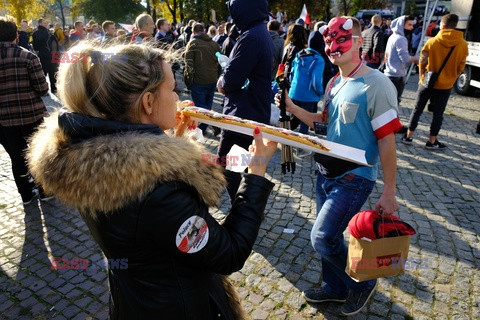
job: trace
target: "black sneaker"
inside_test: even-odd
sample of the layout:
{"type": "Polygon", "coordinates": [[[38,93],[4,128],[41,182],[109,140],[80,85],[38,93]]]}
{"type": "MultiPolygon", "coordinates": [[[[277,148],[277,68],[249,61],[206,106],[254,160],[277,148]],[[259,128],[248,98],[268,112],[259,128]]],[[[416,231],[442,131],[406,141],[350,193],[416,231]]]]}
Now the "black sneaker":
{"type": "Polygon", "coordinates": [[[212,127],[213,131],[213,135],[215,136],[219,136],[221,132],[221,129],[217,127],[213,126],[212,127]]]}
{"type": "Polygon", "coordinates": [[[429,141],[426,142],[425,148],[430,150],[441,149],[445,149],[446,147],[447,146],[437,140],[433,143],[432,143],[429,141]]]}
{"type": "Polygon", "coordinates": [[[408,136],[405,133],[404,136],[401,138],[401,142],[404,144],[408,145],[412,145],[413,139],[413,138],[406,137],[408,136]]]}
{"type": "Polygon", "coordinates": [[[54,196],[52,195],[46,195],[43,190],[43,188],[39,187],[37,190],[37,191],[39,195],[39,200],[44,201],[48,201],[54,198],[54,196]]]}
{"type": "Polygon", "coordinates": [[[302,292],[302,296],[304,297],[306,301],[315,303],[330,302],[345,302],[346,298],[339,297],[335,297],[335,296],[326,292],[322,288],[314,289],[312,288],[302,292]]]}
{"type": "Polygon", "coordinates": [[[54,196],[39,195],[41,196],[39,198],[40,200],[45,202],[50,200],[54,198],[54,196]]]}
{"type": "Polygon", "coordinates": [[[374,286],[370,289],[358,292],[351,291],[348,296],[345,303],[342,305],[341,310],[342,314],[346,316],[350,316],[356,314],[362,310],[373,295],[375,291],[377,284],[377,280],[375,280],[374,286]]]}
{"type": "Polygon", "coordinates": [[[33,189],[30,196],[26,197],[27,198],[22,197],[22,201],[23,205],[27,205],[31,203],[33,200],[37,199],[37,198],[39,194],[37,189],[33,189]]]}

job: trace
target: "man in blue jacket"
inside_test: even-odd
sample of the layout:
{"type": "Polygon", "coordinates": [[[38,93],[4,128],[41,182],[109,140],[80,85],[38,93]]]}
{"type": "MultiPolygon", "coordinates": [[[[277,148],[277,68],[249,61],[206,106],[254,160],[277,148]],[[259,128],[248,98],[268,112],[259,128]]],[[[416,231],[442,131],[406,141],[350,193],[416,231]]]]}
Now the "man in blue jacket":
{"type": "MultiPolygon", "coordinates": [[[[268,124],[270,119],[271,104],[270,100],[272,63],[273,55],[273,43],[266,26],[268,18],[268,4],[266,0],[229,0],[227,4],[231,15],[240,33],[235,46],[230,54],[230,61],[217,83],[218,91],[225,94],[223,113],[268,124]]],[[[218,151],[218,155],[222,165],[226,166],[225,156],[235,144],[247,149],[252,141],[251,137],[233,132],[223,130],[218,151]]],[[[231,199],[234,199],[241,179],[241,174],[226,170],[225,173],[228,183],[227,189],[231,199]]]]}

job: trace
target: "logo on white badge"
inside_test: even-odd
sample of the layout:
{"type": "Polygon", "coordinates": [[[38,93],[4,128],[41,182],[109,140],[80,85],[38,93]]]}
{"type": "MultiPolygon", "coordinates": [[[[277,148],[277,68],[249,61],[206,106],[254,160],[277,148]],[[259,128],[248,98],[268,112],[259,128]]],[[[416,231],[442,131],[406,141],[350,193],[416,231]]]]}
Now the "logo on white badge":
{"type": "Polygon", "coordinates": [[[195,253],[199,251],[204,248],[208,241],[209,236],[209,232],[207,223],[202,217],[195,215],[186,220],[180,227],[177,232],[176,241],[176,245],[178,249],[182,252],[187,253],[195,253]]]}

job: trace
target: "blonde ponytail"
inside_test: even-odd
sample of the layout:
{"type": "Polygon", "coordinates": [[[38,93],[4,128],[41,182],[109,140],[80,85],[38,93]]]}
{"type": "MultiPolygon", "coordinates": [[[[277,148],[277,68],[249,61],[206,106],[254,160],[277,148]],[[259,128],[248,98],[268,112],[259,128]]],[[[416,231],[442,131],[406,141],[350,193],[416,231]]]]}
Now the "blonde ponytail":
{"type": "Polygon", "coordinates": [[[141,98],[145,92],[154,92],[164,79],[163,64],[165,52],[150,45],[141,44],[117,45],[102,48],[94,47],[94,43],[84,42],[72,47],[67,53],[70,58],[74,54],[80,57],[77,62],[61,63],[58,75],[58,89],[61,101],[68,110],[87,115],[109,119],[133,122],[139,121],[140,107],[141,98]]]}
{"type": "Polygon", "coordinates": [[[86,92],[86,78],[91,66],[90,59],[86,56],[92,51],[96,49],[88,43],[83,43],[75,46],[66,53],[68,58],[77,56],[79,60],[69,62],[61,63],[57,77],[57,86],[60,99],[64,107],[71,111],[97,117],[102,117],[101,113],[91,104],[86,92]]]}

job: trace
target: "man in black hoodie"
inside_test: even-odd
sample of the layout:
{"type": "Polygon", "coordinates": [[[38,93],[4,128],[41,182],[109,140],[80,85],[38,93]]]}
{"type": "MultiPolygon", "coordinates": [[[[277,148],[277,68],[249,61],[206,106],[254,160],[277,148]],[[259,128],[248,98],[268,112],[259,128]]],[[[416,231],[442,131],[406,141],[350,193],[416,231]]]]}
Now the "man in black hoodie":
{"type": "MultiPolygon", "coordinates": [[[[270,100],[272,63],[273,55],[273,43],[271,37],[266,28],[266,22],[268,18],[268,4],[266,0],[229,0],[227,4],[231,15],[239,31],[240,35],[234,48],[230,55],[231,59],[220,78],[217,84],[218,91],[225,94],[223,113],[268,124],[270,119],[271,104],[270,100]]],[[[252,141],[251,137],[228,131],[223,130],[218,151],[219,159],[225,159],[225,156],[230,150],[235,143],[247,150],[252,141]]],[[[228,182],[227,190],[232,201],[235,197],[241,178],[241,174],[226,170],[225,174],[228,182]]],[[[225,166],[225,162],[221,160],[221,164],[225,166]]]]}
{"type": "Polygon", "coordinates": [[[55,93],[56,89],[55,70],[53,70],[51,63],[52,58],[51,53],[51,49],[49,45],[50,33],[48,29],[48,22],[44,19],[38,19],[38,26],[37,30],[33,34],[33,47],[36,52],[38,52],[38,56],[40,59],[43,71],[46,77],[48,74],[51,88],[51,93],[55,93]]]}

